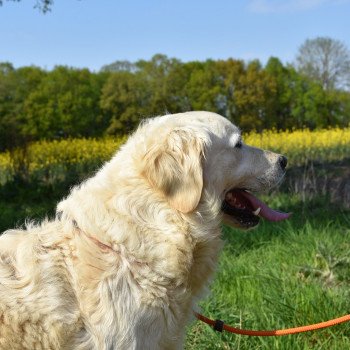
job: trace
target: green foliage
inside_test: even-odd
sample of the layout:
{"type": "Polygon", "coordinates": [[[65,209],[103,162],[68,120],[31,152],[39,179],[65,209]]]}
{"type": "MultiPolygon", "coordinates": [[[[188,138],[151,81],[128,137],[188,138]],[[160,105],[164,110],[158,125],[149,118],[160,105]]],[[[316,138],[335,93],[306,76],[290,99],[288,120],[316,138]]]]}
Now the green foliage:
{"type": "Polygon", "coordinates": [[[47,73],[36,67],[25,67],[16,69],[9,63],[2,63],[0,66],[0,150],[11,149],[24,146],[31,138],[31,135],[27,134],[25,129],[27,124],[24,106],[26,100],[31,92],[36,90],[40,83],[47,73]]]}
{"type": "Polygon", "coordinates": [[[11,149],[25,146],[28,142],[41,139],[52,139],[66,137],[101,136],[108,125],[100,109],[99,104],[101,90],[107,77],[105,73],[95,74],[86,69],[73,69],[65,67],[57,67],[49,73],[36,67],[27,67],[14,69],[11,64],[3,63],[0,67],[0,150],[11,149]]]}
{"type": "Polygon", "coordinates": [[[71,137],[98,137],[108,134],[126,134],[133,130],[142,119],[151,116],[195,110],[207,110],[219,113],[241,126],[244,131],[256,130],[260,131],[267,128],[287,129],[308,127],[312,129],[333,126],[347,126],[350,121],[350,93],[345,90],[325,90],[320,83],[300,74],[291,66],[282,64],[279,59],[272,57],[264,67],[259,61],[245,62],[233,59],[184,62],[157,53],[151,60],[140,60],[136,62],[118,61],[107,66],[97,73],[84,69],[77,69],[59,66],[48,72],[36,67],[25,67],[16,69],[9,63],[0,63],[0,151],[14,149],[18,147],[24,148],[30,142],[43,139],[57,139],[71,137]]]}
{"type": "Polygon", "coordinates": [[[101,108],[108,117],[109,121],[109,125],[107,129],[107,133],[112,134],[120,134],[127,133],[134,129],[141,119],[146,116],[145,111],[146,106],[145,101],[148,97],[147,86],[144,81],[138,78],[138,76],[126,71],[122,71],[111,74],[103,88],[100,103],[101,108]]]}
{"type": "Polygon", "coordinates": [[[25,124],[24,129],[26,134],[35,139],[66,137],[96,136],[101,134],[106,127],[99,107],[100,92],[104,83],[104,79],[102,75],[93,74],[86,69],[81,70],[64,67],[57,67],[41,81],[37,88],[29,94],[24,104],[25,124]]]}

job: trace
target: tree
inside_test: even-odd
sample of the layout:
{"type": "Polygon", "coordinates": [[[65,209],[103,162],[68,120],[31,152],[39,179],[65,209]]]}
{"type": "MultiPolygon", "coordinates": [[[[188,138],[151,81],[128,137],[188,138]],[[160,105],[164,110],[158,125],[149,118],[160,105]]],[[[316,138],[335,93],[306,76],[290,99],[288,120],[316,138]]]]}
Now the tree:
{"type": "Polygon", "coordinates": [[[94,74],[86,69],[75,69],[62,66],[57,66],[54,70],[47,74],[37,87],[33,89],[26,99],[24,105],[25,124],[23,128],[27,134],[34,140],[45,138],[47,139],[67,137],[92,137],[101,135],[106,126],[99,107],[99,102],[102,86],[105,82],[105,78],[101,74],[94,74]]]}
{"type": "Polygon", "coordinates": [[[146,111],[149,104],[150,93],[147,85],[145,81],[141,79],[139,74],[132,74],[131,72],[123,71],[111,73],[103,87],[100,99],[100,106],[104,115],[106,116],[109,121],[109,125],[107,131],[108,134],[123,134],[131,132],[145,116],[149,115],[146,111]]]}
{"type": "MultiPolygon", "coordinates": [[[[34,8],[38,8],[39,10],[40,11],[44,13],[51,11],[51,8],[54,2],[53,0],[36,0],[36,2],[34,6],[34,8]]],[[[0,0],[0,6],[2,6],[4,2],[5,1],[7,1],[20,2],[21,0],[0,0]]]]}
{"type": "Polygon", "coordinates": [[[32,139],[25,131],[26,121],[24,109],[25,100],[30,92],[35,90],[45,76],[46,73],[39,68],[35,67],[24,67],[16,70],[10,63],[0,63],[0,152],[6,150],[10,152],[11,162],[15,176],[24,181],[28,178],[28,159],[27,154],[28,146],[32,139]]]}
{"type": "Polygon", "coordinates": [[[342,42],[326,37],[318,37],[314,39],[307,39],[299,49],[299,52],[296,59],[296,64],[298,71],[312,79],[320,82],[325,90],[330,90],[336,88],[343,89],[350,86],[350,54],[348,49],[342,42]]]}
{"type": "Polygon", "coordinates": [[[137,61],[136,65],[139,71],[138,74],[140,78],[146,85],[148,92],[147,108],[149,115],[156,115],[163,114],[167,112],[173,112],[169,106],[169,101],[170,93],[168,88],[169,86],[168,82],[169,76],[173,70],[179,63],[178,59],[169,58],[165,55],[160,54],[156,54],[149,61],[141,60],[137,61]]]}
{"type": "Polygon", "coordinates": [[[270,77],[262,67],[258,60],[254,60],[248,64],[244,72],[239,77],[237,87],[233,94],[233,98],[235,99],[236,113],[235,121],[245,131],[255,129],[259,131],[268,126],[268,110],[269,100],[276,95],[276,81],[270,77]]]}
{"type": "Polygon", "coordinates": [[[28,142],[31,141],[31,136],[27,134],[25,130],[26,124],[26,117],[24,109],[25,102],[30,93],[36,89],[46,75],[44,71],[36,67],[23,67],[16,70],[10,63],[0,63],[0,151],[20,147],[25,147],[28,142]]]}
{"type": "Polygon", "coordinates": [[[220,60],[216,62],[218,72],[218,76],[217,81],[220,81],[222,84],[222,90],[220,98],[220,104],[218,110],[223,115],[233,122],[238,124],[239,115],[238,117],[238,112],[236,94],[240,86],[240,78],[245,72],[245,65],[244,61],[240,60],[229,59],[227,60],[220,60]]]}
{"type": "Polygon", "coordinates": [[[104,134],[124,134],[132,131],[143,118],[168,113],[175,113],[193,110],[207,110],[219,113],[239,125],[246,131],[253,129],[306,127],[313,128],[338,125],[345,126],[349,124],[350,108],[350,92],[346,90],[332,89],[326,90],[321,82],[301,74],[291,65],[284,66],[276,57],[271,57],[264,68],[258,60],[248,63],[238,60],[219,60],[195,61],[183,63],[179,60],[158,54],[148,60],[142,60],[132,63],[125,61],[117,61],[104,71],[97,73],[84,69],[57,67],[51,71],[46,71],[36,67],[24,67],[16,69],[9,63],[0,63],[0,151],[23,148],[30,142],[41,139],[53,139],[65,137],[98,137],[104,134]]]}
{"type": "MultiPolygon", "coordinates": [[[[295,118],[291,112],[292,107],[301,96],[296,94],[297,88],[300,82],[298,78],[302,76],[296,72],[295,68],[291,65],[284,66],[278,58],[274,57],[270,57],[265,67],[265,71],[270,78],[274,81],[275,87],[274,93],[268,95],[266,103],[267,107],[266,120],[264,127],[271,128],[281,129],[297,127],[295,118]]],[[[302,127],[304,123],[300,122],[300,127],[302,127]]],[[[304,117],[300,115],[301,120],[304,117]]]]}
{"type": "Polygon", "coordinates": [[[133,130],[141,120],[146,117],[164,114],[168,112],[173,113],[191,109],[189,106],[188,99],[183,92],[187,90],[184,87],[189,77],[185,65],[178,60],[160,54],[156,54],[149,60],[140,60],[134,63],[122,61],[117,61],[111,65],[103,67],[103,70],[112,71],[103,89],[101,97],[101,107],[106,116],[111,120],[107,132],[112,134],[129,132],[133,130]]]}
{"type": "Polygon", "coordinates": [[[110,64],[102,66],[100,70],[102,72],[119,72],[124,71],[131,72],[135,72],[137,71],[137,67],[136,64],[131,62],[127,60],[118,60],[110,64]]]}
{"type": "Polygon", "coordinates": [[[216,112],[224,114],[222,110],[226,110],[226,104],[223,98],[223,82],[218,71],[216,62],[212,60],[208,60],[204,62],[194,62],[187,64],[191,67],[189,79],[184,87],[184,92],[188,97],[190,110],[204,110],[216,112]]]}

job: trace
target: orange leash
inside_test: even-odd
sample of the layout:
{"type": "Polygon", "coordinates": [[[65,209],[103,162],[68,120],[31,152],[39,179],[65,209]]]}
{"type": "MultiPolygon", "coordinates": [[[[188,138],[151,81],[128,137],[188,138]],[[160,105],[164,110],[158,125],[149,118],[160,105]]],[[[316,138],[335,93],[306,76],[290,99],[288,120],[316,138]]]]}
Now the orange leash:
{"type": "Polygon", "coordinates": [[[200,320],[206,323],[214,328],[214,330],[221,332],[224,330],[232,333],[244,335],[255,336],[280,336],[300,333],[329,327],[338,324],[350,321],[350,314],[331,320],[315,324],[304,326],[286,329],[278,330],[260,331],[252,330],[248,330],[237,328],[227,325],[225,325],[223,321],[219,320],[213,320],[206,317],[200,314],[195,312],[195,316],[200,320]]]}
{"type": "MultiPolygon", "coordinates": [[[[298,327],[281,330],[261,331],[239,329],[228,325],[225,325],[223,321],[219,320],[213,320],[206,317],[200,314],[195,312],[195,316],[200,320],[204,322],[213,327],[214,330],[221,332],[224,330],[232,333],[244,335],[257,336],[279,336],[300,333],[328,327],[345,322],[350,321],[350,314],[342,317],[312,325],[298,327]]],[[[112,247],[101,242],[92,236],[87,236],[91,239],[101,248],[104,250],[110,250],[115,252],[112,247]]]]}

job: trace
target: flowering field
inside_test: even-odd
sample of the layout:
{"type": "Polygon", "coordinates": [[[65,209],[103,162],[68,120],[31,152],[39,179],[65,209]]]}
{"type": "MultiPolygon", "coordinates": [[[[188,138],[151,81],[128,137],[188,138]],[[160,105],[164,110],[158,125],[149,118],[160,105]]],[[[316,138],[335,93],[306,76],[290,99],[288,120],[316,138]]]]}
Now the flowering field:
{"type": "Polygon", "coordinates": [[[290,166],[303,165],[311,161],[316,162],[325,162],[342,160],[346,158],[350,158],[350,128],[341,129],[339,128],[323,129],[315,131],[305,130],[284,131],[278,132],[271,130],[267,130],[260,134],[253,132],[246,135],[244,139],[247,144],[281,153],[287,156],[290,166]]]}
{"type": "MultiPolygon", "coordinates": [[[[37,178],[40,177],[53,180],[61,180],[65,172],[70,171],[74,169],[76,173],[88,172],[97,167],[110,158],[113,153],[125,142],[126,137],[122,137],[117,139],[108,138],[99,140],[93,139],[70,139],[58,141],[42,141],[30,144],[25,161],[21,158],[25,163],[28,174],[37,178]]],[[[12,160],[9,152],[0,154],[0,183],[7,182],[14,174],[18,157],[16,153],[12,160]]]]}
{"type": "MultiPolygon", "coordinates": [[[[74,139],[48,142],[44,141],[33,143],[29,148],[25,162],[26,170],[30,176],[55,180],[62,178],[66,172],[74,169],[76,173],[87,173],[96,168],[111,157],[121,144],[126,141],[126,137],[116,138],[107,138],[98,140],[94,139],[74,139]]],[[[350,157],[350,128],[334,128],[314,131],[304,130],[299,130],[278,132],[273,130],[267,130],[260,134],[255,132],[250,133],[243,136],[245,143],[284,154],[288,157],[290,166],[303,165],[311,161],[318,162],[325,162],[342,160],[350,157]]],[[[16,168],[16,158],[12,161],[9,153],[0,153],[0,183],[4,183],[12,177],[16,168]]]]}

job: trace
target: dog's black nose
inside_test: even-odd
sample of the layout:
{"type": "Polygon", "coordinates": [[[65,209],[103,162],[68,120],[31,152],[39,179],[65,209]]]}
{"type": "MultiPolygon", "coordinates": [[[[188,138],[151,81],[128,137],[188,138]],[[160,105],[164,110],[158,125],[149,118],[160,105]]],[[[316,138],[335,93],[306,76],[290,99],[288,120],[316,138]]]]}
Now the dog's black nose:
{"type": "Polygon", "coordinates": [[[287,165],[288,160],[287,159],[285,156],[280,156],[279,158],[279,162],[282,169],[282,170],[286,170],[285,169],[287,165]]]}

